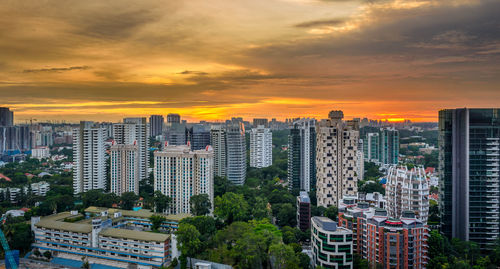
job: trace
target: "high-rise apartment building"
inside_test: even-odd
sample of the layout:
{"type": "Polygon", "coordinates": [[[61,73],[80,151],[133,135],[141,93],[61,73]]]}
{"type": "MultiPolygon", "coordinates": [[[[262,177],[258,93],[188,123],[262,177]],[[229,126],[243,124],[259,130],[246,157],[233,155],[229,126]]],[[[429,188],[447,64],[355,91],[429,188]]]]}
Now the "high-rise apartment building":
{"type": "Polygon", "coordinates": [[[192,195],[208,194],[213,210],[214,198],[214,174],[213,170],[214,166],[214,162],[213,149],[209,146],[202,150],[191,150],[189,145],[175,146],[168,145],[161,151],[154,152],[154,187],[155,191],[160,191],[167,196],[172,198],[172,205],[167,209],[167,213],[173,214],[186,213],[190,213],[190,199],[192,195]]]}
{"type": "Polygon", "coordinates": [[[188,131],[185,124],[177,123],[172,123],[167,127],[166,132],[166,142],[167,140],[169,145],[186,145],[188,140],[188,131]]]}
{"type": "Polygon", "coordinates": [[[338,226],[336,222],[326,217],[315,217],[317,216],[311,218],[311,235],[312,257],[312,262],[315,267],[322,266],[322,268],[336,268],[353,269],[353,233],[348,229],[338,226]]]}
{"type": "Polygon", "coordinates": [[[272,133],[270,129],[266,128],[262,125],[259,126],[250,130],[250,167],[262,168],[272,166],[272,133]]]}
{"type": "Polygon", "coordinates": [[[164,122],[164,117],[160,115],[152,115],[149,117],[150,135],[151,137],[155,137],[159,135],[162,135],[164,122]]]}
{"type": "Polygon", "coordinates": [[[246,179],[247,159],[246,150],[245,129],[243,123],[238,123],[226,125],[226,157],[227,155],[226,164],[226,171],[227,179],[232,183],[238,185],[243,185],[246,179]]]}
{"type": "Polygon", "coordinates": [[[343,121],[343,111],[331,111],[328,119],[318,122],[316,130],[316,155],[317,205],[327,207],[333,205],[338,207],[338,202],[344,195],[348,195],[352,196],[357,194],[358,168],[359,163],[358,159],[359,121],[343,121]]]}
{"type": "Polygon", "coordinates": [[[173,124],[177,124],[181,123],[180,118],[181,118],[179,114],[177,114],[171,113],[167,115],[167,125],[169,126],[173,124]]]}
{"type": "Polygon", "coordinates": [[[214,176],[225,177],[226,175],[226,162],[227,158],[226,145],[226,131],[223,125],[212,125],[210,131],[211,141],[211,145],[214,151],[214,176]]]}
{"type": "Polygon", "coordinates": [[[79,128],[73,129],[73,158],[74,162],[73,175],[73,186],[75,194],[95,189],[106,189],[106,183],[105,147],[104,145],[105,137],[105,130],[97,126],[92,122],[81,121],[79,128]]]}
{"type": "Polygon", "coordinates": [[[195,124],[197,125],[193,125],[189,132],[190,133],[188,137],[191,144],[191,148],[194,150],[204,149],[206,146],[211,144],[210,139],[210,130],[208,126],[201,124],[195,124]]]}
{"type": "Polygon", "coordinates": [[[32,134],[30,130],[29,126],[21,126],[18,125],[14,126],[0,126],[0,154],[6,151],[17,151],[21,152],[32,149],[32,134]]]}
{"type": "Polygon", "coordinates": [[[139,148],[137,144],[127,145],[114,143],[110,148],[111,161],[110,159],[111,192],[119,196],[126,192],[133,192],[138,195],[139,193],[139,148]]]}
{"type": "Polygon", "coordinates": [[[140,180],[144,179],[148,177],[149,157],[149,130],[146,118],[124,118],[123,123],[118,123],[113,125],[113,130],[114,140],[116,144],[133,145],[137,145],[139,150],[139,156],[138,160],[139,164],[139,178],[140,180]]]}
{"type": "Polygon", "coordinates": [[[262,126],[267,128],[268,126],[268,119],[266,118],[254,118],[253,121],[253,125],[251,126],[255,127],[259,127],[258,126],[262,125],[262,126]]]}
{"type": "Polygon", "coordinates": [[[363,143],[364,159],[369,162],[379,163],[380,159],[380,142],[379,133],[367,133],[364,139],[363,143]]]}
{"type": "Polygon", "coordinates": [[[13,111],[10,111],[10,109],[5,107],[0,107],[0,126],[8,127],[9,126],[13,126],[14,119],[13,115],[13,111]]]}
{"type": "Polygon", "coordinates": [[[404,211],[410,211],[414,213],[416,218],[423,222],[425,224],[427,223],[429,208],[429,183],[427,182],[425,170],[423,167],[416,167],[412,169],[409,169],[405,166],[391,166],[388,171],[386,187],[386,208],[390,217],[397,218],[401,218],[404,211]]]}
{"type": "Polygon", "coordinates": [[[377,132],[367,133],[364,139],[363,144],[364,157],[367,161],[372,162],[379,164],[398,164],[399,150],[400,143],[399,140],[399,131],[394,128],[382,128],[377,132]]]}
{"type": "Polygon", "coordinates": [[[300,191],[299,196],[297,196],[297,228],[304,232],[309,229],[311,228],[310,221],[311,223],[311,201],[309,196],[307,192],[305,191],[300,191]]]}
{"type": "Polygon", "coordinates": [[[288,173],[289,189],[295,189],[304,190],[308,192],[316,187],[316,120],[314,119],[305,118],[294,121],[288,137],[288,173]]]}
{"type": "Polygon", "coordinates": [[[441,230],[446,236],[478,243],[484,249],[493,247],[499,236],[500,215],[499,211],[500,203],[500,178],[499,174],[500,160],[500,109],[496,108],[484,109],[475,109],[461,108],[459,109],[447,109],[439,111],[439,161],[440,195],[439,199],[441,215],[441,230]]]}

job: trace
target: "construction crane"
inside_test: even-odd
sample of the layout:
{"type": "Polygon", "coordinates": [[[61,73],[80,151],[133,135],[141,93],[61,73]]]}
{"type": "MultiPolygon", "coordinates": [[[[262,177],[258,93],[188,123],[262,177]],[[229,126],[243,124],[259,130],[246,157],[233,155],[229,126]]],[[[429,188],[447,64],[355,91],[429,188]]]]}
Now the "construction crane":
{"type": "MultiPolygon", "coordinates": [[[[17,264],[13,256],[9,246],[6,238],[4,234],[2,229],[0,229],[0,242],[4,250],[5,254],[5,260],[8,261],[9,261],[10,267],[10,268],[15,269],[17,269],[17,264]]],[[[5,215],[0,218],[0,223],[3,224],[4,224],[5,220],[5,215]]],[[[7,262],[6,265],[7,267],[7,262]]]]}

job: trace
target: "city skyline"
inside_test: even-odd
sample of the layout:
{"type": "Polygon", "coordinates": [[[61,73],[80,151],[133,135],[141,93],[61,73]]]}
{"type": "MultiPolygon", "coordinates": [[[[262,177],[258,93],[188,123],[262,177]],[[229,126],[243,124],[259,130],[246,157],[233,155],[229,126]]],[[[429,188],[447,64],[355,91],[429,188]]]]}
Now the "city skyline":
{"type": "Polygon", "coordinates": [[[241,115],[244,119],[255,118],[320,117],[332,109],[343,110],[347,119],[354,117],[399,120],[404,118],[414,121],[437,121],[437,111],[444,108],[473,107],[495,107],[500,95],[497,88],[500,76],[499,57],[500,38],[497,32],[499,3],[495,1],[462,0],[458,1],[352,1],[290,0],[236,2],[219,0],[210,2],[198,1],[167,3],[157,1],[108,1],[62,2],[46,5],[37,1],[7,1],[0,3],[0,48],[4,53],[0,57],[0,80],[1,106],[10,107],[17,113],[17,124],[33,117],[39,120],[65,120],[75,122],[82,120],[116,121],[122,118],[159,114],[178,113],[189,121],[222,119],[241,115]]]}

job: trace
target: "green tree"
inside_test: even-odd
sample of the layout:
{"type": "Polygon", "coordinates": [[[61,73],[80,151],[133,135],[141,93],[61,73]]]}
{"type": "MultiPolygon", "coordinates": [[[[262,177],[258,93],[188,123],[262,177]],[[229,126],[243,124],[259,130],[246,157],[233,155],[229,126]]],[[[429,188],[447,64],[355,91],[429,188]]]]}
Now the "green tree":
{"type": "Polygon", "coordinates": [[[126,192],[121,195],[121,205],[123,209],[128,210],[132,210],[135,204],[135,202],[140,198],[133,192],[126,192]]]}
{"type": "Polygon", "coordinates": [[[171,198],[165,195],[160,191],[156,191],[155,190],[153,199],[155,212],[165,212],[168,207],[169,207],[172,200],[171,198]]]}
{"type": "Polygon", "coordinates": [[[161,226],[161,224],[167,219],[163,216],[159,215],[153,215],[148,219],[151,221],[152,225],[152,231],[157,232],[161,226]]]}
{"type": "Polygon", "coordinates": [[[248,215],[248,205],[243,196],[244,195],[229,192],[220,197],[216,197],[215,202],[215,210],[214,212],[216,216],[222,219],[225,223],[230,224],[235,221],[245,220],[248,215]]]}
{"type": "Polygon", "coordinates": [[[334,221],[337,221],[338,215],[338,208],[335,206],[330,206],[325,210],[324,215],[325,217],[329,218],[334,221]]]}
{"type": "Polygon", "coordinates": [[[273,268],[282,269],[287,268],[298,268],[299,261],[292,247],[280,243],[278,244],[274,244],[269,247],[269,253],[271,261],[274,265],[273,268]]]}
{"type": "Polygon", "coordinates": [[[252,212],[253,218],[257,220],[264,219],[271,219],[271,212],[268,207],[268,203],[266,199],[262,197],[256,197],[256,201],[253,207],[252,208],[252,212]]]}
{"type": "Polygon", "coordinates": [[[293,226],[291,227],[296,226],[296,210],[292,205],[287,203],[282,205],[277,215],[278,224],[281,226],[287,226],[285,225],[293,226]]]}
{"type": "Polygon", "coordinates": [[[191,196],[190,201],[190,205],[191,213],[196,216],[208,215],[206,214],[210,213],[210,210],[212,205],[211,204],[208,194],[198,194],[200,195],[195,195],[191,196]]]}
{"type": "MultiPolygon", "coordinates": [[[[201,245],[201,241],[199,240],[200,234],[198,230],[193,225],[185,223],[180,224],[176,233],[177,238],[178,242],[178,249],[180,249],[183,256],[189,257],[190,259],[195,256],[199,249],[201,245]]],[[[190,262],[190,263],[192,267],[192,263],[190,262]]]]}
{"type": "MultiPolygon", "coordinates": [[[[299,264],[298,264],[300,268],[305,269],[309,269],[310,267],[310,258],[307,254],[303,253],[298,253],[297,255],[299,260],[299,264]]],[[[354,268],[358,268],[360,267],[356,267],[354,268]]]]}

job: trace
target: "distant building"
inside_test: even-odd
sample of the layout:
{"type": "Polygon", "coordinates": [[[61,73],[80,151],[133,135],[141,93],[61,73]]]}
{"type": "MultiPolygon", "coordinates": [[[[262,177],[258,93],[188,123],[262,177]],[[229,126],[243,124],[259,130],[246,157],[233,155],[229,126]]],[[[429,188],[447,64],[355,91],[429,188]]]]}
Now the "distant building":
{"type": "Polygon", "coordinates": [[[312,261],[314,267],[321,266],[324,268],[353,268],[353,233],[348,229],[337,226],[337,223],[330,219],[325,217],[312,217],[311,222],[312,226],[311,231],[312,261]]]}
{"type": "Polygon", "coordinates": [[[190,130],[189,140],[191,144],[191,148],[194,150],[198,150],[206,148],[207,145],[210,145],[210,130],[208,126],[201,124],[197,124],[192,126],[190,130]]]}
{"type": "Polygon", "coordinates": [[[120,144],[113,144],[110,148],[110,154],[111,158],[110,163],[111,189],[110,187],[111,192],[119,196],[126,192],[133,192],[139,196],[139,148],[137,144],[128,145],[120,144]]]}
{"type": "MultiPolygon", "coordinates": [[[[47,192],[50,190],[50,185],[48,182],[44,181],[39,181],[41,182],[33,183],[31,184],[31,188],[32,194],[39,196],[46,196],[47,192]]],[[[24,191],[27,192],[27,188],[25,186],[24,191]]]]}
{"type": "Polygon", "coordinates": [[[490,249],[497,245],[500,231],[499,225],[500,221],[499,209],[500,205],[500,178],[499,174],[500,160],[500,108],[476,109],[460,108],[458,109],[447,109],[439,111],[439,168],[440,194],[439,199],[441,214],[441,231],[450,238],[456,238],[466,241],[477,242],[482,249],[490,249]]]}
{"type": "Polygon", "coordinates": [[[13,126],[14,122],[14,120],[13,111],[10,111],[10,109],[5,107],[0,107],[0,126],[6,127],[13,126]]]}
{"type": "Polygon", "coordinates": [[[272,133],[269,128],[265,128],[262,124],[257,127],[250,130],[250,167],[262,168],[272,166],[272,133]]]}
{"type": "Polygon", "coordinates": [[[9,151],[23,152],[32,148],[32,135],[30,131],[29,126],[0,126],[0,154],[9,151]]]}
{"type": "Polygon", "coordinates": [[[359,128],[359,121],[343,121],[343,111],[331,111],[329,114],[329,119],[323,120],[317,124],[316,131],[317,135],[316,154],[317,205],[327,207],[334,205],[338,207],[338,202],[345,195],[353,196],[357,194],[357,183],[359,177],[357,173],[359,164],[358,156],[359,128]]]}
{"type": "Polygon", "coordinates": [[[369,162],[379,163],[380,161],[380,137],[379,133],[367,133],[363,142],[364,154],[364,159],[369,162]]]}
{"type": "Polygon", "coordinates": [[[123,123],[118,123],[113,125],[114,140],[116,144],[131,145],[138,145],[139,155],[138,161],[139,163],[139,179],[141,180],[149,177],[148,171],[149,163],[149,140],[150,142],[149,128],[145,117],[140,118],[124,118],[123,123]]]}
{"type": "Polygon", "coordinates": [[[179,114],[178,114],[171,113],[167,115],[167,122],[168,126],[172,125],[173,124],[179,124],[181,123],[180,118],[181,118],[179,114]]]}
{"type": "Polygon", "coordinates": [[[225,177],[226,175],[227,158],[226,145],[226,131],[223,125],[213,125],[210,130],[211,142],[214,152],[214,176],[225,177]]]}
{"type": "Polygon", "coordinates": [[[170,145],[186,145],[188,140],[187,133],[188,131],[185,124],[177,123],[171,123],[166,130],[166,139],[164,140],[168,141],[169,146],[170,145]]]}
{"type": "Polygon", "coordinates": [[[426,224],[427,222],[429,211],[429,185],[427,181],[425,171],[423,167],[416,167],[410,170],[405,166],[391,166],[388,171],[386,187],[386,208],[390,217],[397,218],[402,217],[403,212],[408,211],[414,212],[416,218],[426,224]]]}
{"type": "Polygon", "coordinates": [[[225,125],[213,125],[211,128],[211,144],[214,149],[214,174],[217,176],[226,177],[232,183],[238,185],[243,185],[246,178],[246,152],[245,129],[243,123],[229,123],[225,125]]]}
{"type": "Polygon", "coordinates": [[[50,149],[47,147],[36,147],[38,148],[34,148],[31,150],[32,156],[32,158],[40,159],[49,158],[50,156],[50,149]]]}
{"type": "Polygon", "coordinates": [[[262,126],[266,128],[269,127],[268,123],[268,119],[266,118],[254,118],[253,121],[253,125],[251,126],[256,127],[257,127],[261,125],[262,126]]]}
{"type": "Polygon", "coordinates": [[[289,187],[291,190],[295,189],[304,190],[308,192],[316,187],[316,120],[314,119],[305,118],[294,121],[288,137],[288,177],[289,187]]]}
{"type": "Polygon", "coordinates": [[[104,140],[105,142],[105,130],[97,126],[92,122],[81,121],[79,128],[73,129],[73,158],[74,162],[73,177],[73,188],[75,194],[95,189],[106,189],[106,176],[105,153],[104,140]]]}
{"type": "Polygon", "coordinates": [[[301,191],[299,195],[298,197],[297,195],[297,226],[300,230],[304,232],[309,229],[311,228],[311,222],[310,224],[311,218],[311,202],[308,193],[304,191],[301,191]]]}
{"type": "Polygon", "coordinates": [[[190,199],[192,195],[204,194],[208,194],[213,210],[214,200],[214,177],[213,166],[214,160],[212,147],[208,146],[203,150],[198,150],[192,151],[189,145],[181,146],[168,146],[162,151],[158,151],[154,153],[154,191],[160,191],[167,196],[172,198],[172,203],[167,212],[173,214],[186,213],[190,213],[190,199]]]}
{"type": "Polygon", "coordinates": [[[152,115],[149,117],[150,135],[151,137],[155,137],[159,135],[162,135],[164,122],[164,117],[160,115],[152,115]]]}
{"type": "Polygon", "coordinates": [[[399,136],[399,131],[393,128],[382,128],[377,132],[367,133],[365,137],[364,136],[363,147],[364,157],[367,161],[372,162],[379,164],[398,164],[399,156],[399,149],[400,145],[399,136]]]}

